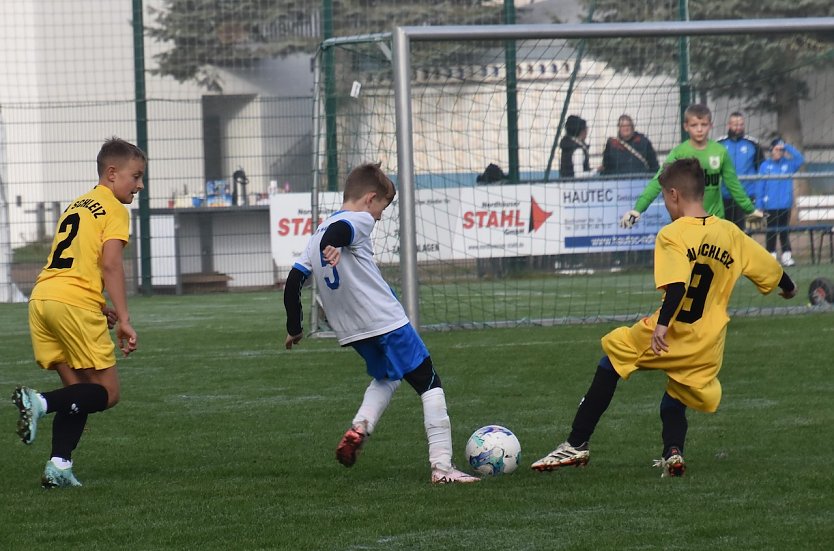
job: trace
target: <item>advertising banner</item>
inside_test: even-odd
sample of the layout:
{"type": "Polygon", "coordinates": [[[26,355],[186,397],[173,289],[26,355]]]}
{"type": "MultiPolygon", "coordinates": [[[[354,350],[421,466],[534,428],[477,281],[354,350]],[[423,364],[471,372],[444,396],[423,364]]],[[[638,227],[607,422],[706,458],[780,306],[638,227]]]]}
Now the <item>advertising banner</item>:
{"type": "MultiPolygon", "coordinates": [[[[632,229],[619,228],[619,221],[623,214],[631,209],[646,184],[645,180],[608,180],[578,179],[574,181],[541,184],[495,185],[472,187],[416,190],[417,261],[552,255],[653,249],[656,233],[670,220],[661,199],[657,199],[632,229]]],[[[270,205],[273,256],[278,266],[287,267],[303,249],[314,228],[311,214],[310,195],[306,193],[272,194],[270,205]]],[[[378,263],[395,263],[399,261],[399,206],[396,200],[383,214],[383,218],[376,226],[374,238],[378,263]]],[[[320,193],[320,223],[341,206],[341,192],[320,193]]]]}

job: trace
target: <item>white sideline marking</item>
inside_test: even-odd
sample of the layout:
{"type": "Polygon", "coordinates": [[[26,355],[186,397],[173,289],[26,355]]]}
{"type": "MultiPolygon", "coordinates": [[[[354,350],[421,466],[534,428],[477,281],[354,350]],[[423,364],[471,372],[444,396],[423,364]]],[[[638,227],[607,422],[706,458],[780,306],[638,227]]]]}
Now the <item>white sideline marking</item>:
{"type": "MultiPolygon", "coordinates": [[[[556,341],[555,340],[541,341],[516,342],[512,343],[494,343],[488,344],[489,348],[515,347],[522,346],[547,346],[563,344],[568,344],[586,342],[597,342],[599,338],[590,338],[586,339],[576,339],[556,341]]],[[[450,348],[455,349],[482,348],[486,345],[482,343],[474,344],[467,344],[459,343],[451,346],[450,348]]]]}

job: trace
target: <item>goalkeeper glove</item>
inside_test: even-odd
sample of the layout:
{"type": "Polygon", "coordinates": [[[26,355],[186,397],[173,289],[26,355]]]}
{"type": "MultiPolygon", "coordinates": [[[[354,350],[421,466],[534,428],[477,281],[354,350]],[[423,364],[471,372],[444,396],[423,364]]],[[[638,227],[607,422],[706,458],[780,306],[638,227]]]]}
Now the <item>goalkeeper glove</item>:
{"type": "Polygon", "coordinates": [[[636,222],[640,219],[641,215],[637,210],[631,210],[624,214],[619,223],[620,227],[627,229],[633,227],[636,222]]]}
{"type": "Polygon", "coordinates": [[[759,230],[765,227],[766,221],[766,215],[761,209],[756,209],[747,215],[745,219],[747,228],[751,230],[759,230]]]}

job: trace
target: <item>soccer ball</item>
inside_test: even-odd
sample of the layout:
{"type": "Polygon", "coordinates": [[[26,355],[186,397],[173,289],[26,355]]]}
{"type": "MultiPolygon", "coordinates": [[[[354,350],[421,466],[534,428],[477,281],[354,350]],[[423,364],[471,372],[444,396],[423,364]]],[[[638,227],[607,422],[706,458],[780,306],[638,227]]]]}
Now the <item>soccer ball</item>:
{"type": "Polygon", "coordinates": [[[831,280],[821,277],[813,280],[810,284],[808,294],[811,307],[812,306],[822,306],[828,303],[834,303],[834,284],[831,280]]]}
{"type": "Polygon", "coordinates": [[[521,457],[521,447],[518,439],[509,429],[498,425],[489,425],[476,430],[468,440],[465,451],[468,463],[478,473],[486,475],[498,475],[512,473],[518,467],[521,457]]]}

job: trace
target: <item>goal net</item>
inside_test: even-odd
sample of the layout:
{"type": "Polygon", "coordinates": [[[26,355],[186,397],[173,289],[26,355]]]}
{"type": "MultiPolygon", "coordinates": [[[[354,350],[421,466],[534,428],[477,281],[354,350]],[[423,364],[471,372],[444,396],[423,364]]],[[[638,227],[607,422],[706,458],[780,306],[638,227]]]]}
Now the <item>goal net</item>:
{"type": "MultiPolygon", "coordinates": [[[[746,131],[766,147],[775,135],[793,142],[805,153],[805,164],[795,180],[798,195],[834,194],[834,99],[826,90],[832,82],[831,46],[793,52],[792,63],[769,65],[728,78],[705,64],[704,53],[730,44],[772,42],[793,44],[813,42],[814,34],[802,28],[772,30],[765,36],[760,28],[709,30],[709,22],[703,22],[687,41],[646,24],[621,24],[622,32],[602,37],[590,26],[519,26],[508,39],[507,27],[454,27],[454,33],[428,28],[406,37],[408,58],[402,59],[390,34],[327,41],[319,57],[316,116],[318,163],[315,207],[321,220],[340,207],[343,180],[352,166],[378,161],[399,187],[397,199],[385,212],[375,234],[376,259],[414,318],[418,304],[420,326],[437,328],[498,326],[634,319],[652,312],[661,301],[652,276],[654,235],[670,219],[659,197],[631,229],[619,228],[618,220],[631,209],[658,165],[683,138],[680,111],[690,103],[705,103],[712,111],[714,141],[726,133],[729,114],[739,111],[745,115],[746,131]],[[801,82],[790,97],[772,98],[765,83],[771,80],[801,82]],[[561,155],[573,148],[574,176],[569,178],[561,155]],[[640,140],[630,139],[622,123],[632,122],[640,140]],[[589,152],[584,168],[583,148],[589,152]]],[[[792,235],[799,283],[831,268],[820,269],[821,237],[798,231],[792,235]]],[[[761,295],[744,279],[733,294],[733,313],[781,311],[784,305],[761,295]]],[[[740,177],[751,191],[758,176],[740,177]]]]}

